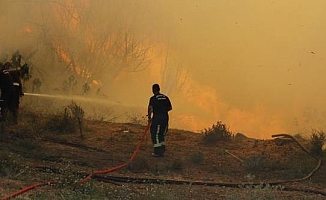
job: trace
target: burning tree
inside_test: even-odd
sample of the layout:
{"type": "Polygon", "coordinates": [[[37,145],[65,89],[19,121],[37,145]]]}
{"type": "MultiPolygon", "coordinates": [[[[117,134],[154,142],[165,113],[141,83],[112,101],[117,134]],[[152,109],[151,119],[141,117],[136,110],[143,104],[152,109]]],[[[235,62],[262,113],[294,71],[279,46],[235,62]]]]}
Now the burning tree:
{"type": "Polygon", "coordinates": [[[161,66],[162,81],[164,85],[164,87],[169,89],[171,94],[175,93],[176,94],[184,93],[187,94],[190,92],[184,90],[185,88],[184,86],[188,78],[188,71],[184,64],[180,58],[175,58],[171,55],[169,51],[168,50],[164,53],[162,53],[162,68],[161,66]]]}
{"type": "Polygon", "coordinates": [[[138,37],[129,29],[124,26],[122,27],[117,26],[115,22],[109,20],[105,23],[97,23],[99,16],[93,12],[98,12],[101,5],[96,4],[86,1],[64,1],[53,3],[55,8],[56,14],[63,23],[62,30],[68,39],[60,40],[57,38],[54,44],[56,54],[60,58],[67,64],[67,70],[72,71],[85,81],[90,79],[109,80],[119,75],[122,71],[135,72],[145,69],[149,64],[148,53],[151,46],[144,38],[138,37]]]}
{"type": "MultiPolygon", "coordinates": [[[[117,9],[109,6],[105,8],[97,2],[86,0],[56,0],[54,1],[38,1],[26,3],[27,9],[26,15],[28,23],[24,25],[23,31],[30,39],[34,40],[35,46],[28,49],[24,49],[25,53],[34,52],[28,59],[35,69],[33,72],[39,73],[48,79],[50,77],[55,77],[54,83],[59,85],[73,75],[77,78],[78,87],[82,88],[85,83],[94,80],[98,83],[105,81],[109,83],[122,72],[137,72],[145,69],[150,63],[149,53],[152,46],[149,40],[145,37],[133,31],[132,25],[125,22],[117,23],[113,16],[119,14],[117,9]],[[36,2],[41,9],[35,9],[36,2]]],[[[16,2],[16,4],[24,4],[24,2],[16,2]]],[[[114,2],[115,5],[120,3],[114,2]]]]}
{"type": "Polygon", "coordinates": [[[173,57],[173,51],[158,44],[154,45],[149,35],[145,35],[142,30],[138,28],[137,23],[127,10],[129,1],[118,1],[108,0],[99,2],[88,0],[58,0],[48,1],[36,0],[34,1],[16,1],[9,4],[15,12],[11,16],[17,17],[22,10],[25,14],[20,19],[19,28],[15,31],[29,44],[24,48],[19,48],[24,56],[24,60],[30,65],[33,78],[39,78],[42,83],[42,89],[53,89],[57,91],[63,91],[66,87],[71,92],[83,94],[83,86],[89,83],[91,93],[104,86],[103,92],[122,74],[139,72],[148,68],[154,59],[161,58],[161,81],[164,88],[168,88],[171,93],[179,94],[181,92],[186,92],[183,88],[189,74],[180,58],[173,57]],[[72,87],[68,82],[73,75],[77,83],[72,87]],[[78,88],[74,92],[72,88],[78,88]],[[160,54],[161,50],[166,52],[160,54]],[[105,7],[101,3],[105,2],[105,7]],[[21,7],[25,9],[15,9],[21,7]]]}

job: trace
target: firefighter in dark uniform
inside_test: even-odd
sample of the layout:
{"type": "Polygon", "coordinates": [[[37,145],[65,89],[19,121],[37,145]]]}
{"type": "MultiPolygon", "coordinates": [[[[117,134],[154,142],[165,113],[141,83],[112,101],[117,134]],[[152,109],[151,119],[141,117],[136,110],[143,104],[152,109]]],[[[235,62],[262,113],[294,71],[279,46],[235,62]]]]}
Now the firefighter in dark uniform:
{"type": "Polygon", "coordinates": [[[12,102],[9,103],[10,106],[9,109],[12,113],[14,119],[14,123],[17,124],[18,120],[18,113],[19,109],[20,99],[24,94],[23,95],[23,90],[21,78],[21,74],[19,69],[10,69],[13,67],[11,63],[10,62],[6,62],[8,63],[5,63],[5,70],[8,70],[12,80],[14,88],[13,99],[12,97],[12,102]]]}
{"type": "Polygon", "coordinates": [[[13,107],[15,89],[13,83],[12,78],[7,70],[5,70],[5,67],[1,62],[0,67],[0,86],[1,92],[0,103],[0,107],[1,121],[4,121],[6,117],[8,110],[13,111],[13,107]]]}
{"type": "Polygon", "coordinates": [[[169,99],[166,95],[160,93],[160,87],[157,83],[152,86],[152,91],[154,95],[150,98],[149,102],[148,111],[148,119],[151,124],[150,128],[152,143],[153,141],[154,152],[151,154],[155,157],[163,157],[165,152],[165,136],[168,130],[169,115],[168,112],[172,110],[172,105],[169,99]]]}

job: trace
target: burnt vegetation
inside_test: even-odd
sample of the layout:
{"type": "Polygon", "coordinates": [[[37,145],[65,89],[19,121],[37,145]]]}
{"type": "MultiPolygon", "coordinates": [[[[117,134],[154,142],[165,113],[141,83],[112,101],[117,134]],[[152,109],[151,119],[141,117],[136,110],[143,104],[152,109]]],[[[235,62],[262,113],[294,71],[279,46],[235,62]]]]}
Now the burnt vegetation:
{"type": "Polygon", "coordinates": [[[310,137],[309,144],[310,142],[310,152],[315,155],[321,155],[323,152],[323,147],[325,144],[326,139],[326,135],[324,131],[320,130],[317,130],[313,129],[311,134],[310,137]]]}
{"type": "MultiPolygon", "coordinates": [[[[284,181],[301,178],[309,174],[316,165],[316,161],[303,152],[294,142],[278,143],[272,140],[258,140],[245,137],[235,137],[227,125],[220,121],[208,128],[203,129],[200,133],[196,133],[171,129],[167,138],[167,156],[159,159],[150,157],[152,147],[148,136],[144,141],[134,161],[127,164],[125,168],[103,175],[97,175],[92,179],[83,184],[77,183],[92,171],[117,166],[128,161],[145,127],[142,117],[134,114],[129,114],[128,123],[119,123],[90,119],[88,114],[80,104],[74,101],[55,107],[48,102],[56,112],[50,112],[49,106],[37,111],[27,103],[23,105],[19,125],[5,124],[1,137],[0,153],[1,165],[0,169],[1,193],[8,195],[31,184],[30,178],[34,177],[33,182],[42,182],[50,180],[57,180],[51,188],[46,186],[42,189],[37,189],[22,194],[21,198],[43,199],[50,198],[70,199],[74,198],[85,199],[121,198],[128,199],[150,199],[153,195],[158,198],[165,199],[172,194],[178,199],[193,198],[200,198],[203,190],[206,190],[205,199],[216,199],[216,191],[224,195],[223,199],[247,198],[249,194],[254,198],[281,199],[286,199],[288,195],[301,196],[310,194],[300,192],[288,194],[278,192],[287,187],[286,183],[266,186],[266,182],[284,181]],[[206,182],[217,184],[217,187],[195,186],[189,179],[194,180],[202,184],[206,182]],[[226,187],[218,187],[218,183],[234,183],[237,190],[226,187]],[[78,117],[82,122],[83,135],[79,134],[81,129],[78,123],[78,117]],[[133,178],[134,182],[142,182],[143,184],[128,182],[126,176],[133,178]],[[6,186],[10,181],[12,186],[6,186]]],[[[312,131],[310,138],[297,137],[308,148],[315,149],[310,153],[317,153],[319,157],[324,158],[325,153],[322,147],[325,139],[323,131],[312,131]]],[[[310,177],[309,187],[319,187],[323,185],[322,177],[326,171],[322,169],[317,171],[318,175],[310,177]]],[[[294,186],[306,188],[306,182],[296,182],[294,186]]]]}
{"type": "Polygon", "coordinates": [[[212,127],[206,128],[200,132],[203,134],[203,142],[206,144],[215,144],[219,141],[230,141],[233,137],[233,133],[230,131],[228,126],[220,121],[216,122],[218,123],[212,125],[212,127]]]}

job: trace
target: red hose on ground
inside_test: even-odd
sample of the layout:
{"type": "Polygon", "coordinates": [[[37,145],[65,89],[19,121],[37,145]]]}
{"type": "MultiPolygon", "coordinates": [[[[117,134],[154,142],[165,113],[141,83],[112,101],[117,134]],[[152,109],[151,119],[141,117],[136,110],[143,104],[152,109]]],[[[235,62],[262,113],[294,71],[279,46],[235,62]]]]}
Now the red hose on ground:
{"type": "MultiPolygon", "coordinates": [[[[81,182],[84,182],[90,179],[93,175],[98,174],[105,174],[125,167],[129,164],[127,163],[123,163],[123,164],[113,167],[103,170],[94,171],[94,172],[83,179],[82,178],[81,182]]],[[[150,125],[150,123],[149,122],[144,132],[141,137],[140,141],[138,143],[134,152],[130,158],[129,161],[129,163],[133,161],[139,150],[141,146],[142,142],[144,139],[149,129],[150,125]]]]}
{"type": "Polygon", "coordinates": [[[5,200],[7,200],[13,198],[26,192],[33,189],[41,186],[54,184],[56,182],[51,181],[44,183],[40,183],[29,186],[21,190],[14,193],[3,198],[5,200]]]}
{"type": "Polygon", "coordinates": [[[150,124],[150,122],[149,122],[143,134],[142,135],[142,136],[136,147],[136,148],[132,156],[130,157],[129,162],[132,162],[134,159],[140,148],[142,143],[145,138],[146,135],[149,130],[150,124]]]}
{"type": "MultiPolygon", "coordinates": [[[[104,174],[126,167],[128,164],[129,163],[133,161],[138,152],[145,137],[148,131],[150,126],[150,121],[141,137],[140,141],[138,143],[135,150],[130,158],[128,163],[123,163],[123,164],[103,170],[97,170],[80,181],[80,182],[84,182],[88,180],[95,174],[104,174]]],[[[44,183],[40,183],[29,186],[12,194],[7,196],[3,198],[3,200],[7,200],[15,197],[24,193],[28,191],[42,186],[47,185],[55,184],[55,182],[51,181],[44,183]]]]}

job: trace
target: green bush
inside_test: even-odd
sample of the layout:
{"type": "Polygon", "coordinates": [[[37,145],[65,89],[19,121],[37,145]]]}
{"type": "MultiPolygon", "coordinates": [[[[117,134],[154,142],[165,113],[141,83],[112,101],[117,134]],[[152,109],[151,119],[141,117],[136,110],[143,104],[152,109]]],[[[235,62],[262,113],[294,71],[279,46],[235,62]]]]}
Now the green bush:
{"type": "Polygon", "coordinates": [[[233,136],[232,132],[231,132],[227,126],[220,121],[219,121],[211,127],[210,128],[206,128],[200,133],[204,134],[203,141],[206,144],[216,144],[217,141],[222,141],[220,140],[226,141],[231,140],[233,136]]]}
{"type": "Polygon", "coordinates": [[[313,155],[318,155],[322,154],[323,150],[324,149],[322,149],[325,143],[326,139],[326,134],[322,131],[321,130],[319,131],[313,129],[312,132],[311,136],[310,134],[310,139],[309,141],[311,146],[310,147],[310,153],[315,154],[313,155]]]}

